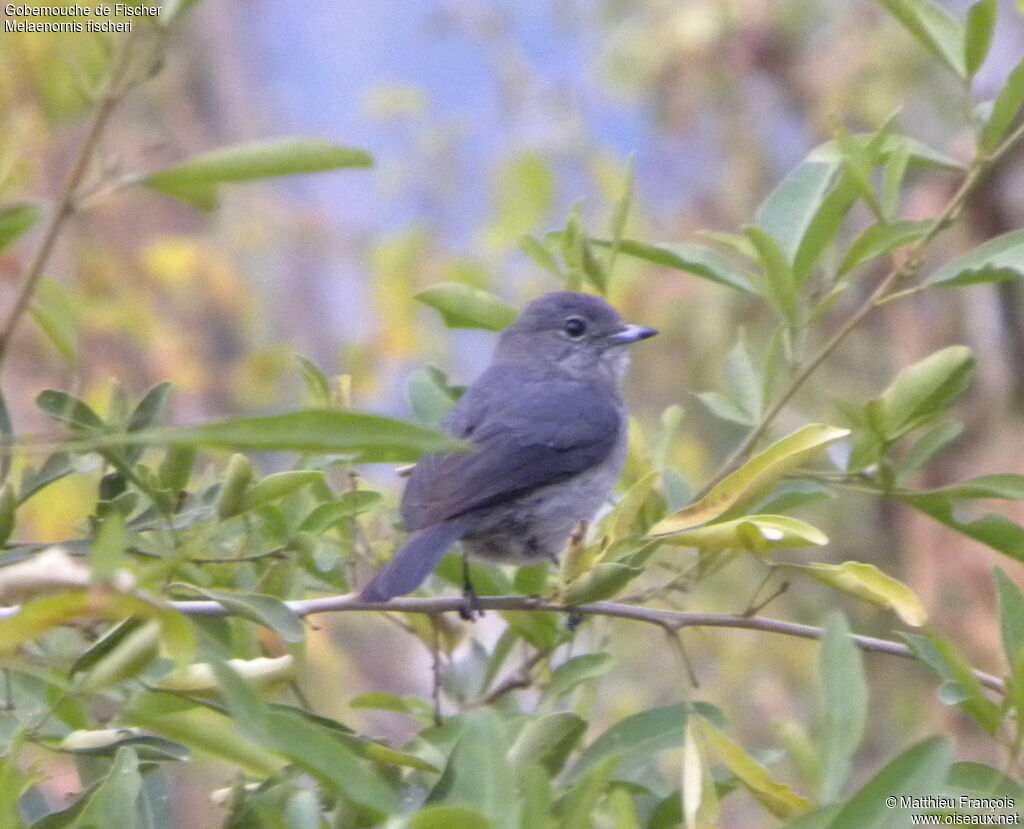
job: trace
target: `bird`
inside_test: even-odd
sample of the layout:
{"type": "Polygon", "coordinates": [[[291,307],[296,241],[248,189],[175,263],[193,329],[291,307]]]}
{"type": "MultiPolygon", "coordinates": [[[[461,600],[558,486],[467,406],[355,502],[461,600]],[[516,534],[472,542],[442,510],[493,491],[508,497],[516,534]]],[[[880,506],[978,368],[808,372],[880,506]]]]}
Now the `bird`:
{"type": "MultiPolygon", "coordinates": [[[[501,563],[532,564],[557,561],[580,522],[590,522],[611,494],[624,466],[628,439],[628,413],[621,386],[629,365],[628,346],[657,334],[656,329],[624,323],[618,311],[600,297],[566,290],[546,294],[529,303],[499,338],[492,361],[451,410],[441,428],[470,447],[467,451],[449,451],[423,456],[410,473],[399,509],[410,538],[359,592],[360,601],[381,603],[417,590],[456,542],[461,542],[464,555],[501,563]]],[[[474,596],[465,566],[467,598],[474,596]]]]}

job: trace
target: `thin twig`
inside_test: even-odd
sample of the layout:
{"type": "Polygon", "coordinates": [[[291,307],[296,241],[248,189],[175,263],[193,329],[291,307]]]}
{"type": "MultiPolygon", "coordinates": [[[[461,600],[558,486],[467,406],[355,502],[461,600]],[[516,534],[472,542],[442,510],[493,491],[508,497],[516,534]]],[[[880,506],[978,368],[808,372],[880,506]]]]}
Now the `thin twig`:
{"type": "MultiPolygon", "coordinates": [[[[627,619],[679,630],[686,628],[738,628],[809,639],[820,639],[824,634],[823,628],[764,617],[707,613],[695,613],[606,602],[568,606],[532,597],[479,597],[480,608],[500,611],[553,612],[627,619]]],[[[384,603],[362,601],[353,594],[348,594],[284,602],[298,616],[327,612],[382,612],[436,614],[461,611],[465,605],[464,598],[397,598],[384,603]]],[[[851,635],[852,641],[864,651],[914,659],[914,655],[905,644],[863,635],[851,635]]],[[[215,601],[169,601],[170,606],[187,615],[201,617],[219,617],[235,615],[234,611],[215,601]]],[[[1005,683],[997,677],[979,670],[972,670],[974,676],[985,686],[1002,694],[1006,693],[1005,683]]],[[[0,620],[16,615],[18,607],[0,608],[0,620]]]]}
{"type": "Polygon", "coordinates": [[[28,308],[38,282],[47,264],[66,221],[76,208],[77,192],[91,164],[102,134],[112,115],[131,86],[126,81],[132,38],[126,37],[122,41],[120,50],[115,56],[81,148],[62,191],[56,208],[47,225],[39,248],[29,266],[23,284],[0,333],[0,365],[2,365],[8,353],[11,340],[21,319],[28,308]]]}
{"type": "Polygon", "coordinates": [[[891,290],[916,274],[922,266],[924,250],[931,241],[958,218],[971,194],[996,163],[1000,160],[1024,138],[1024,124],[1020,124],[989,156],[977,158],[959,186],[942,211],[932,222],[924,236],[912,245],[902,263],[888,272],[865,301],[800,368],[780,395],[722,465],[719,470],[693,499],[701,498],[739,466],[748,456],[786,405],[816,370],[869,314],[895,296],[891,290]]]}
{"type": "Polygon", "coordinates": [[[482,698],[464,707],[465,709],[490,706],[508,693],[530,687],[533,682],[533,669],[551,654],[551,649],[539,649],[482,698]]]}

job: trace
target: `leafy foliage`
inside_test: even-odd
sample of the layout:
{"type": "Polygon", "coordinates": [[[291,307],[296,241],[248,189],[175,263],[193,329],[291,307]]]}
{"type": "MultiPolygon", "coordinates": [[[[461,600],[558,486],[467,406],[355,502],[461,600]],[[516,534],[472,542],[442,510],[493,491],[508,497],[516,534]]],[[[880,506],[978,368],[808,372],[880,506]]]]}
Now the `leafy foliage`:
{"type": "MultiPolygon", "coordinates": [[[[1024,560],[1024,528],[1003,513],[972,514],[977,501],[1024,501],[1024,475],[998,472],[936,487],[934,462],[966,432],[958,417],[979,360],[964,344],[945,347],[879,380],[867,400],[805,401],[799,393],[871,311],[933,289],[936,302],[972,285],[1018,281],[1024,272],[1023,231],[1013,229],[920,274],[935,239],[956,219],[993,165],[1021,140],[1024,70],[1020,64],[974,126],[978,156],[966,165],[902,132],[897,114],[865,134],[841,126],[780,179],[741,232],[706,232],[703,242],[651,242],[634,203],[634,165],[607,189],[610,209],[599,233],[580,203],[556,232],[532,236],[552,212],[556,173],[538,154],[514,154],[497,175],[502,190],[480,247],[503,252],[515,245],[558,286],[619,297],[639,267],[663,269],[680,292],[694,276],[744,309],[745,327],[728,330],[720,388],[698,393],[709,417],[746,433],[730,460],[693,496],[680,431],[684,410],[670,404],[656,428],[633,422],[623,489],[591,533],[574,539],[555,572],[469,565],[480,596],[539,596],[499,602],[500,621],[482,634],[425,604],[391,616],[406,637],[431,652],[431,691],[403,696],[388,691],[385,671],[361,694],[345,670],[314,696],[306,685],[325,640],[303,616],[341,603],[397,544],[393,492],[363,465],[415,461],[424,453],[468,450],[438,429],[463,390],[433,366],[414,371],[405,386],[415,424],[355,409],[352,376],[330,378],[310,359],[287,360],[306,402],[277,414],[240,415],[176,426],[171,383],[159,383],[136,401],[116,383],[104,408],[97,394],[46,389],[35,400],[57,436],[19,430],[0,396],[0,644],[5,702],[0,718],[0,824],[13,827],[172,826],[166,795],[181,766],[201,760],[230,770],[230,787],[216,793],[226,827],[407,826],[416,829],[713,828],[737,800],[764,820],[798,829],[909,826],[912,816],[886,799],[950,793],[1024,798],[1015,774],[1024,744],[1024,597],[1012,577],[997,567],[994,578],[1003,679],[976,671],[960,645],[928,626],[930,607],[884,563],[839,560],[839,550],[862,547],[859,533],[823,508],[852,494],[930,519],[1009,558],[1024,560]],[[742,627],[818,638],[817,703],[788,705],[800,718],[750,736],[729,699],[687,687],[681,635],[687,625],[742,627]],[[860,648],[911,657],[927,670],[940,700],[1007,756],[999,763],[958,762],[946,736],[862,750],[876,696],[860,648]],[[798,576],[799,612],[809,613],[819,590],[863,624],[898,632],[906,646],[855,636],[843,612],[829,612],[822,629],[759,618],[758,589],[737,613],[738,571],[798,576]],[[72,536],[55,545],[24,537],[25,515],[73,485],[85,493],[72,536]],[[934,219],[902,210],[910,176],[957,176],[961,186],[934,219]],[[74,765],[81,786],[68,804],[48,796],[41,758],[57,752],[74,765]],[[615,647],[606,630],[645,621],[662,628],[665,650],[615,647]],[[713,584],[729,600],[726,613],[679,616],[660,613],[713,584]],[[599,691],[633,671],[641,680],[627,707],[595,704],[599,691]],[[669,676],[671,699],[642,698],[654,674],[669,676]]],[[[140,185],[209,212],[227,184],[372,165],[368,152],[315,139],[289,138],[227,147],[119,180],[113,190],[140,185]]],[[[373,283],[387,336],[410,352],[414,301],[437,310],[446,328],[501,332],[516,313],[465,261],[425,287],[410,277],[424,246],[412,237],[376,258],[373,283]]],[[[879,0],[890,16],[967,94],[993,43],[998,3],[977,0],[962,23],[933,0],[879,0]]],[[[88,361],[78,300],[89,286],[42,277],[48,245],[30,262],[22,307],[67,367],[88,361]]],[[[157,70],[166,41],[193,2],[170,3],[146,64],[104,54],[106,110],[157,70]]],[[[0,205],[0,252],[14,248],[47,211],[33,201],[0,205]]],[[[75,181],[51,228],[105,193],[75,181]]],[[[446,559],[427,591],[463,580],[458,560],[446,559]]],[[[856,396],[833,377],[829,394],[856,396]]],[[[374,645],[375,668],[391,665],[374,645]]]]}

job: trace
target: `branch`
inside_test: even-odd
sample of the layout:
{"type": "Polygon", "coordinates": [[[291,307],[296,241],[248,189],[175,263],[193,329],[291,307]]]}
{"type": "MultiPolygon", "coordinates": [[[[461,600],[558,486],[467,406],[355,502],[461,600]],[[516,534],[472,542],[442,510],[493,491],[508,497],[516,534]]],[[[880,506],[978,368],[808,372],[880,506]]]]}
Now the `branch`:
{"type": "MultiPolygon", "coordinates": [[[[680,630],[684,628],[738,628],[810,639],[819,639],[825,634],[822,628],[758,616],[686,612],[606,602],[569,606],[531,597],[479,597],[480,609],[549,612],[628,619],[656,625],[668,630],[680,630]]],[[[351,594],[284,602],[298,616],[327,612],[373,611],[432,614],[461,611],[465,605],[464,598],[397,598],[385,603],[361,601],[351,594]]],[[[861,635],[851,635],[851,640],[864,651],[914,659],[912,651],[902,643],[861,635]]],[[[172,601],[169,605],[187,615],[209,617],[234,615],[233,611],[215,601],[172,601]]],[[[1001,679],[985,672],[973,670],[974,675],[982,685],[1005,695],[1007,689],[1001,679]]],[[[5,615],[0,608],[0,619],[5,615]]]]}
{"type": "Polygon", "coordinates": [[[131,37],[125,37],[113,61],[84,140],[61,194],[55,211],[49,219],[39,249],[28,268],[24,282],[0,332],[0,367],[9,352],[10,342],[21,319],[28,308],[38,282],[47,264],[66,221],[75,211],[78,190],[91,164],[104,130],[112,115],[131,87],[126,81],[130,61],[131,37]]]}
{"type": "MultiPolygon", "coordinates": [[[[1020,124],[989,156],[977,158],[959,186],[942,211],[932,222],[926,234],[910,247],[906,258],[901,265],[892,268],[865,301],[799,369],[788,385],[706,485],[694,496],[694,500],[699,500],[740,465],[748,456],[786,405],[817,369],[870,313],[897,295],[889,292],[919,271],[923,263],[924,250],[933,239],[957,220],[974,190],[997,163],[1024,139],[1024,124],[1020,124]]],[[[917,290],[912,289],[898,294],[909,295],[917,290]]]]}

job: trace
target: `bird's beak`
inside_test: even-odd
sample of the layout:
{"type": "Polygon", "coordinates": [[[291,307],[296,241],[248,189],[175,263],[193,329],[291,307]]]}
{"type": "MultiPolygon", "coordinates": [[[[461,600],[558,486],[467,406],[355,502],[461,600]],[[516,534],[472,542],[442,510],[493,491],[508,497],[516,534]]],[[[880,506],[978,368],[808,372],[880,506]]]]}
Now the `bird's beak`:
{"type": "Polygon", "coordinates": [[[656,329],[629,324],[624,326],[622,330],[612,335],[610,339],[615,345],[625,345],[633,343],[655,336],[658,332],[656,329]]]}

